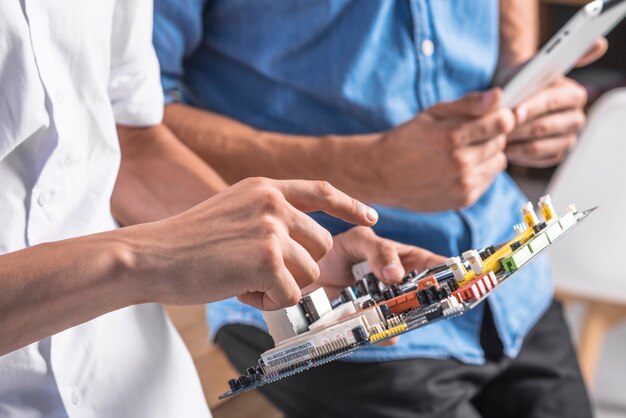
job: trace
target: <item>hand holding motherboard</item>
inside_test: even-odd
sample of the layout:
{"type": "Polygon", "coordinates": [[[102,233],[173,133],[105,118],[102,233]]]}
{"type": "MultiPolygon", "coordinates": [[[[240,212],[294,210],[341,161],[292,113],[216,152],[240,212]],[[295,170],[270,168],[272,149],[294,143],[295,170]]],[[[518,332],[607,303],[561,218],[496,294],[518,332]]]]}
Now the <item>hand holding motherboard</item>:
{"type": "Polygon", "coordinates": [[[340,291],[340,296],[331,300],[322,287],[303,297],[297,305],[276,311],[263,313],[276,347],[263,353],[257,364],[247,369],[246,373],[229,381],[230,390],[222,398],[242,392],[345,356],[357,349],[388,340],[405,332],[466,313],[482,302],[499,286],[588,216],[594,209],[580,212],[571,204],[566,213],[559,217],[548,196],[543,196],[539,202],[543,220],[539,219],[530,201],[521,208],[523,223],[514,226],[515,235],[511,240],[502,245],[467,251],[458,257],[451,257],[441,264],[420,273],[413,271],[407,274],[400,284],[387,285],[378,280],[367,262],[353,265],[354,282],[340,291]]]}
{"type": "Polygon", "coordinates": [[[317,282],[312,286],[303,290],[303,295],[323,286],[329,298],[336,298],[344,288],[354,285],[354,278],[350,267],[355,263],[363,260],[367,260],[376,279],[389,286],[400,284],[407,271],[422,270],[434,265],[442,263],[445,258],[425,249],[401,243],[377,236],[371,228],[365,227],[354,227],[345,232],[334,237],[333,247],[318,263],[320,267],[320,276],[317,282]]]}

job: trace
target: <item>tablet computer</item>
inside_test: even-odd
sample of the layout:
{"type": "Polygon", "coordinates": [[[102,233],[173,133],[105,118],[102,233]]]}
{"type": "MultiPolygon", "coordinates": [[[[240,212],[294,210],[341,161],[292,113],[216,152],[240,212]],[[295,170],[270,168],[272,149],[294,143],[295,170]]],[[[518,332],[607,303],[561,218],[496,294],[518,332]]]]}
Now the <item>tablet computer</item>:
{"type": "Polygon", "coordinates": [[[578,11],[572,19],[568,21],[522,69],[505,85],[503,93],[503,107],[513,108],[526,99],[569,72],[593,45],[596,39],[607,34],[626,16],[626,0],[594,0],[578,11]]]}

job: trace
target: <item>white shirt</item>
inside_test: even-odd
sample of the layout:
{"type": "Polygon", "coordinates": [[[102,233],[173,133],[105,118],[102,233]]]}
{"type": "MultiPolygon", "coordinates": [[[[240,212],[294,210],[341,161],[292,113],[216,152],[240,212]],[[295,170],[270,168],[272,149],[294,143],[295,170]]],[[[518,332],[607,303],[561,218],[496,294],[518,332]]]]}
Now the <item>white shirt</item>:
{"type": "MultiPolygon", "coordinates": [[[[116,227],[110,213],[109,201],[121,156],[114,125],[153,125],[160,122],[163,108],[157,61],[151,45],[152,5],[150,0],[3,0],[0,4],[0,254],[41,243],[111,229],[116,227]]],[[[158,305],[148,304],[119,310],[63,332],[0,358],[0,417],[210,417],[193,362],[179,336],[158,305]]]]}

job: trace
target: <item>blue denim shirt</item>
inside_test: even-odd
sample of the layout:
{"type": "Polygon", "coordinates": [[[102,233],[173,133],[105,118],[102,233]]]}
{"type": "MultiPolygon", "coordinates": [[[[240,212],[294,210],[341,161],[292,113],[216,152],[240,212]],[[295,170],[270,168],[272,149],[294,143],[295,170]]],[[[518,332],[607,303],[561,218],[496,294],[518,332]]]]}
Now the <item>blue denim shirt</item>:
{"type": "MultiPolygon", "coordinates": [[[[155,0],[154,44],[162,67],[162,83],[168,101],[178,100],[234,118],[259,129],[298,134],[353,134],[385,130],[406,121],[439,101],[455,99],[472,90],[484,90],[490,85],[498,55],[498,0],[406,0],[359,1],[355,0],[155,0]]],[[[513,236],[512,225],[521,222],[520,208],[526,199],[507,174],[500,174],[486,193],[471,207],[463,210],[424,214],[391,207],[377,207],[381,218],[375,229],[379,235],[423,247],[444,255],[457,255],[466,250],[502,242],[513,236]]],[[[485,360],[478,337],[484,308],[480,307],[466,315],[405,334],[395,346],[366,348],[349,357],[347,361],[372,361],[424,357],[439,358],[454,357],[467,363],[480,364],[485,360]]],[[[507,356],[514,356],[519,352],[525,335],[548,307],[552,296],[552,286],[546,261],[537,260],[499,288],[488,300],[507,356]]],[[[209,322],[213,335],[224,324],[236,322],[264,327],[261,313],[232,299],[209,305],[209,322]]],[[[335,234],[350,226],[324,215],[315,215],[316,219],[335,234]]],[[[408,166],[405,175],[412,176],[408,166]]]]}

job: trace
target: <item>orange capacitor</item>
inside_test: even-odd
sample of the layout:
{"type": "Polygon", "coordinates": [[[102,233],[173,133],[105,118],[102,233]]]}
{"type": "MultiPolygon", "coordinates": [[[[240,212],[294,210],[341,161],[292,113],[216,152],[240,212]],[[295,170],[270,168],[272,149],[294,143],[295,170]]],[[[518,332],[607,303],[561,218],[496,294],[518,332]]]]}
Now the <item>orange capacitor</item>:
{"type": "Polygon", "coordinates": [[[398,314],[403,313],[411,309],[419,308],[421,306],[416,296],[416,292],[410,292],[391,299],[384,302],[383,303],[387,305],[390,311],[394,314],[398,314]]]}
{"type": "Polygon", "coordinates": [[[417,286],[417,290],[424,290],[429,287],[434,286],[438,289],[440,288],[439,284],[435,277],[436,276],[429,276],[427,277],[422,279],[418,281],[417,286]]]}

